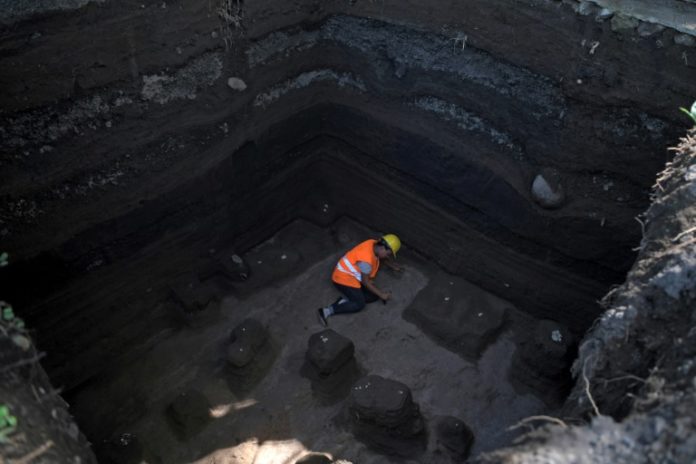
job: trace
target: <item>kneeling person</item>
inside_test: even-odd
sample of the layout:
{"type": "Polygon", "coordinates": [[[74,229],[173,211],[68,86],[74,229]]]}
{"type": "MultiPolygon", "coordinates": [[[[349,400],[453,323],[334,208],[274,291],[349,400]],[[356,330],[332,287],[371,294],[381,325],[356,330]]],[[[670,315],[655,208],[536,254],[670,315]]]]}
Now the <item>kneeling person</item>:
{"type": "Polygon", "coordinates": [[[332,274],[332,281],[337,288],[344,296],[340,298],[333,304],[318,310],[319,319],[323,325],[327,325],[327,318],[335,314],[351,313],[361,311],[366,304],[380,299],[386,302],[391,298],[391,292],[380,290],[373,281],[377,273],[381,262],[399,272],[402,268],[392,261],[401,246],[400,238],[393,234],[388,234],[378,239],[372,239],[364,241],[346,253],[338,262],[332,274]]]}

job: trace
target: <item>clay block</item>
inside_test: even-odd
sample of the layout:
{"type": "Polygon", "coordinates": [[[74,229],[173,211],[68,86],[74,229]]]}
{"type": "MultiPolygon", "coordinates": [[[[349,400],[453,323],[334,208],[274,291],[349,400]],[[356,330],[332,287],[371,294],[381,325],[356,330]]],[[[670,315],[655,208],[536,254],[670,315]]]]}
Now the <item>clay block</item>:
{"type": "Polygon", "coordinates": [[[354,354],[354,345],[352,341],[330,329],[327,329],[319,333],[314,334],[310,337],[306,357],[318,370],[321,375],[328,375],[338,370],[352,358],[354,354]]]}
{"type": "Polygon", "coordinates": [[[251,363],[259,350],[266,342],[268,335],[266,330],[261,323],[253,319],[248,318],[241,322],[232,332],[230,338],[232,342],[227,349],[227,360],[233,367],[240,368],[244,367],[251,363]]]}
{"type": "Polygon", "coordinates": [[[555,406],[564,400],[572,383],[570,368],[575,352],[575,340],[565,327],[553,321],[548,320],[532,321],[529,325],[525,324],[517,328],[517,333],[518,346],[513,356],[509,372],[509,377],[516,389],[523,392],[541,393],[545,402],[551,406],[555,406]]]}
{"type": "Polygon", "coordinates": [[[458,460],[465,460],[468,455],[474,440],[474,435],[470,428],[461,420],[451,416],[444,416],[437,419],[435,427],[437,439],[438,449],[440,447],[454,458],[458,460]]]}
{"type": "Polygon", "coordinates": [[[566,328],[553,321],[543,320],[537,323],[531,338],[522,343],[519,350],[519,354],[524,363],[528,365],[529,369],[541,377],[552,379],[558,378],[568,371],[570,366],[569,351],[574,342],[573,338],[566,328]]]}
{"type": "Polygon", "coordinates": [[[273,342],[267,329],[257,320],[246,318],[230,332],[230,344],[226,350],[227,367],[225,373],[230,389],[238,396],[243,397],[251,391],[254,387],[266,374],[272,365],[277,355],[277,347],[273,342]]]}
{"type": "Polygon", "coordinates": [[[383,427],[402,430],[394,431],[400,434],[404,432],[414,435],[422,432],[422,423],[416,427],[411,427],[412,423],[416,418],[420,421],[419,407],[413,402],[410,389],[404,384],[375,375],[370,375],[358,381],[353,387],[351,393],[350,409],[355,422],[370,422],[383,427]]]}
{"type": "Polygon", "coordinates": [[[266,342],[268,335],[264,326],[258,321],[254,319],[247,318],[234,328],[230,339],[234,342],[239,342],[244,343],[256,350],[262,346],[266,342]]]}
{"type": "Polygon", "coordinates": [[[196,390],[190,390],[178,395],[170,405],[166,408],[166,415],[178,437],[182,439],[186,439],[198,433],[210,420],[210,405],[206,397],[196,390]]]}
{"type": "Polygon", "coordinates": [[[348,409],[356,437],[370,446],[388,454],[394,454],[404,456],[409,456],[423,451],[425,447],[425,428],[418,406],[412,400],[410,389],[404,384],[375,375],[370,375],[359,380],[352,388],[348,409]]]}
{"type": "Polygon", "coordinates": [[[191,314],[203,311],[212,302],[218,300],[217,289],[208,283],[201,283],[194,274],[183,276],[175,280],[170,286],[170,293],[175,302],[181,305],[185,313],[191,314]]]}
{"type": "Polygon", "coordinates": [[[267,242],[245,254],[243,259],[248,262],[254,277],[254,286],[262,286],[294,274],[302,259],[299,253],[289,247],[285,247],[267,242]]]}
{"type": "Polygon", "coordinates": [[[243,342],[234,342],[227,348],[227,360],[233,367],[240,368],[247,366],[254,359],[256,352],[251,346],[243,342]]]}
{"type": "Polygon", "coordinates": [[[429,284],[416,297],[412,303],[404,312],[404,318],[417,325],[428,335],[442,345],[468,359],[476,359],[497,336],[503,328],[507,310],[511,305],[505,301],[477,287],[463,279],[448,275],[442,272],[434,277],[429,284]]]}

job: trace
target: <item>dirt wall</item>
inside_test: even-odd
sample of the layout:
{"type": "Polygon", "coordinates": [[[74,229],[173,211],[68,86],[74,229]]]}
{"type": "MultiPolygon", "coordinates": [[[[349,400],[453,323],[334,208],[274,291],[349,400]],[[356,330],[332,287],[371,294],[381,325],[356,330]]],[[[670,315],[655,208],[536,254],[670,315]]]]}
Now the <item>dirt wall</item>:
{"type": "Polygon", "coordinates": [[[2,163],[6,178],[2,190],[2,239],[20,261],[49,251],[66,267],[75,267],[74,257],[60,250],[73,247],[72,238],[96,227],[104,229],[128,216],[139,215],[144,229],[162,221],[157,199],[177,198],[169,193],[200,182],[210,170],[232,169],[229,175],[245,177],[243,149],[250,142],[263,148],[259,157],[275,157],[312,138],[328,135],[347,141],[375,160],[428,187],[429,197],[444,191],[451,199],[448,210],[464,221],[477,214],[487,217],[497,240],[517,246],[538,259],[538,249],[552,250],[552,261],[590,278],[614,282],[631,263],[640,228],[633,218],[647,203],[647,191],[665,156],[663,148],[681,126],[675,109],[692,93],[693,69],[688,63],[689,47],[673,42],[676,32],[666,29],[653,36],[641,36],[636,29],[618,29],[596,9],[569,2],[538,2],[533,5],[469,2],[433,4],[427,8],[387,2],[290,2],[257,2],[229,12],[216,3],[182,2],[158,4],[96,2],[57,12],[47,7],[40,15],[15,17],[4,30],[2,61],[2,163]],[[536,203],[531,187],[540,175],[563,191],[563,206],[546,210],[536,203]],[[299,124],[282,138],[273,134],[277,124],[299,124]],[[332,108],[313,121],[304,118],[322,105],[332,108]],[[244,85],[228,84],[228,78],[242,79],[244,85]],[[376,150],[374,136],[386,142],[376,150]],[[71,48],[80,53],[56,53],[71,48]]]}
{"type": "Polygon", "coordinates": [[[517,463],[556,462],[692,462],[696,457],[696,444],[694,440],[696,385],[693,381],[696,334],[693,327],[696,292],[696,247],[695,243],[696,205],[696,132],[692,130],[675,150],[676,157],[657,178],[653,203],[642,218],[645,228],[640,254],[625,283],[608,294],[603,301],[606,311],[583,341],[574,368],[576,386],[566,404],[566,413],[574,417],[585,417],[586,426],[548,425],[532,434],[524,445],[482,458],[481,462],[517,463]]]}

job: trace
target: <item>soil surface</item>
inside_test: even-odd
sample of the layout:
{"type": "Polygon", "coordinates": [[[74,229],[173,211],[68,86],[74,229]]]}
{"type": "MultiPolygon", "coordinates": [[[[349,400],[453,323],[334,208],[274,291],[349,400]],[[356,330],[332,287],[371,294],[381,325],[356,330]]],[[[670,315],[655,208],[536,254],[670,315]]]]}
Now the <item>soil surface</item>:
{"type": "MultiPolygon", "coordinates": [[[[329,281],[330,270],[339,256],[334,249],[326,249],[327,256],[308,267],[293,263],[280,281],[275,261],[296,252],[301,255],[319,243],[330,241],[330,232],[294,222],[289,228],[248,254],[251,275],[248,285],[257,279],[264,284],[247,297],[225,296],[214,319],[197,328],[179,330],[163,338],[136,362],[118,365],[70,398],[80,426],[95,444],[125,433],[134,434],[149,453],[165,463],[214,462],[237,463],[289,463],[312,451],[359,463],[397,462],[368,448],[353,437],[345,412],[345,400],[349,390],[337,385],[345,396],[330,401],[313,391],[311,380],[301,375],[310,336],[323,330],[316,317],[316,308],[334,301],[338,294],[329,281]],[[268,363],[248,389],[236,391],[226,355],[232,329],[249,317],[258,320],[267,328],[274,353],[270,362],[254,358],[253,363],[268,363]],[[165,412],[179,394],[195,390],[208,401],[211,420],[194,435],[183,437],[173,427],[165,412]]],[[[473,286],[465,285],[466,293],[454,287],[451,300],[445,301],[440,294],[423,293],[441,273],[434,266],[403,249],[398,260],[407,267],[403,275],[381,270],[377,284],[394,292],[389,304],[373,303],[360,313],[330,317],[330,328],[354,342],[357,367],[360,375],[375,374],[408,385],[425,419],[430,443],[422,456],[412,456],[407,462],[456,462],[435,451],[434,417],[454,415],[470,427],[475,436],[472,454],[491,450],[510,442],[516,434],[505,429],[525,416],[549,412],[541,397],[518,392],[507,376],[515,347],[516,324],[507,327],[481,347],[480,357],[472,351],[466,358],[446,349],[401,316],[417,297],[435,311],[458,304],[457,298],[484,294],[473,286]]],[[[339,236],[344,247],[375,234],[345,220],[333,232],[339,236]]],[[[473,310],[491,310],[491,305],[519,314],[511,304],[490,296],[487,305],[473,310]]]]}

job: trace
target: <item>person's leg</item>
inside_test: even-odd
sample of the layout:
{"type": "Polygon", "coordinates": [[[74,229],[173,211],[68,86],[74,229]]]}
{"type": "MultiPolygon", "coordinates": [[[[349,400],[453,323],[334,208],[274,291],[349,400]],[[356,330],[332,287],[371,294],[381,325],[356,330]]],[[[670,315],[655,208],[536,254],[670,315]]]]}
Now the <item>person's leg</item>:
{"type": "Polygon", "coordinates": [[[376,295],[364,288],[358,288],[350,287],[334,283],[336,287],[345,297],[339,299],[332,304],[326,307],[318,309],[318,316],[320,321],[324,326],[328,326],[327,318],[335,314],[353,313],[362,310],[365,306],[367,302],[372,302],[378,299],[376,295]]]}
{"type": "Polygon", "coordinates": [[[368,289],[362,285],[361,290],[362,292],[366,303],[371,303],[376,301],[380,298],[378,296],[368,289]]]}
{"type": "Polygon", "coordinates": [[[365,306],[366,303],[365,296],[360,288],[350,287],[338,284],[334,284],[337,288],[345,297],[336,304],[334,304],[329,308],[331,309],[326,315],[327,317],[333,314],[353,313],[362,310],[365,306]]]}

